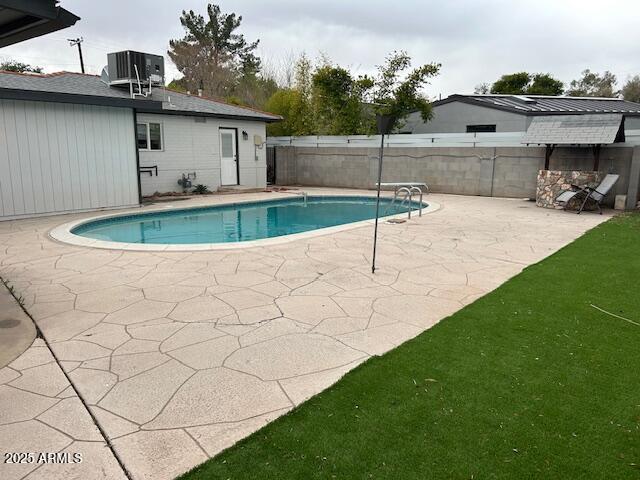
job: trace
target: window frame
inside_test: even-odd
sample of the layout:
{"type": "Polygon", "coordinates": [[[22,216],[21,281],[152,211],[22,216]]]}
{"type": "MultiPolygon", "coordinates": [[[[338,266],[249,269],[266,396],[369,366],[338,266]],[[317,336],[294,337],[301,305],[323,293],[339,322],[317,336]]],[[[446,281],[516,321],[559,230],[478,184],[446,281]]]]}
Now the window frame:
{"type": "Polygon", "coordinates": [[[466,133],[497,133],[497,124],[466,124],[466,133]]]}
{"type": "Polygon", "coordinates": [[[152,152],[157,152],[164,151],[164,130],[162,122],[156,122],[152,121],[142,122],[138,121],[136,124],[136,137],[137,147],[139,151],[152,152]],[[151,149],[150,126],[151,124],[158,125],[160,133],[160,149],[151,149]],[[140,125],[144,125],[146,134],[146,148],[142,148],[139,146],[138,133],[138,128],[140,125]]]}

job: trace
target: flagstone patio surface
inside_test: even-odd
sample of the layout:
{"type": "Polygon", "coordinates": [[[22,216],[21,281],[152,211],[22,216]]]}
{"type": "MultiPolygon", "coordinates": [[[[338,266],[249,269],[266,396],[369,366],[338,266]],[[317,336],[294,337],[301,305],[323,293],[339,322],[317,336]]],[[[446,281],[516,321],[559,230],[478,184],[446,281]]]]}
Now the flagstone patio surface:
{"type": "Polygon", "coordinates": [[[36,339],[26,351],[8,365],[0,369],[0,452],[2,456],[0,463],[0,476],[1,480],[93,479],[127,480],[124,472],[93,421],[85,406],[80,400],[42,339],[36,339]],[[61,453],[61,459],[68,455],[68,460],[53,461],[47,454],[61,453]],[[12,456],[12,461],[21,463],[7,463],[6,453],[27,454],[17,458],[12,456]]]}
{"type": "MultiPolygon", "coordinates": [[[[59,224],[97,214],[68,215],[0,223],[0,275],[14,285],[71,379],[135,479],[170,479],[198,464],[327,387],[372,355],[379,355],[426,330],[445,317],[488,292],[533,263],[539,261],[608,217],[592,214],[579,215],[537,208],[531,202],[509,199],[432,195],[426,199],[440,203],[440,210],[402,224],[381,224],[376,275],[370,273],[372,230],[370,225],[272,246],[236,250],[185,252],[142,252],[94,249],[61,244],[48,239],[48,231],[59,224]]],[[[0,371],[11,393],[0,395],[1,408],[22,394],[36,397],[2,419],[1,448],[36,450],[85,449],[83,468],[97,466],[89,476],[84,469],[78,478],[118,478],[121,473],[93,428],[61,421],[70,410],[79,407],[77,398],[71,395],[50,360],[33,366],[0,371]],[[33,369],[51,369],[41,385],[24,378],[33,369]]],[[[260,199],[291,195],[286,193],[252,193],[176,202],[176,206],[260,199]]],[[[68,472],[42,466],[32,473],[46,471],[46,478],[71,478],[68,472]]],[[[11,479],[30,473],[27,468],[3,466],[11,479]]],[[[364,193],[353,191],[308,188],[309,193],[335,194],[364,193]]],[[[32,349],[44,349],[40,340],[32,349]]]]}

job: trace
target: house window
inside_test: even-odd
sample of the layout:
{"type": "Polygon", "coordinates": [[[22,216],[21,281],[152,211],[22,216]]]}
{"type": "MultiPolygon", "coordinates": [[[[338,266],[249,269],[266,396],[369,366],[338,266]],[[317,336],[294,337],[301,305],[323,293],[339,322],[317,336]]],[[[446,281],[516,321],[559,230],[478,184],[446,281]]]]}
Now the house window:
{"type": "Polygon", "coordinates": [[[137,142],[139,150],[162,150],[162,136],[161,125],[158,123],[137,123],[137,142]]]}
{"type": "Polygon", "coordinates": [[[481,124],[479,125],[467,125],[466,128],[467,133],[493,132],[494,134],[496,131],[496,125],[494,124],[481,124]]]}

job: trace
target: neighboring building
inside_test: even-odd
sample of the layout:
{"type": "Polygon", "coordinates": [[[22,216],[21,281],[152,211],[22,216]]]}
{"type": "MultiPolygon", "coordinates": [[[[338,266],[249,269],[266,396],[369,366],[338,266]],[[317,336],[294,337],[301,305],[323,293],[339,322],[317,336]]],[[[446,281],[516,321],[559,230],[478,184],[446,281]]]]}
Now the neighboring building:
{"type": "Polygon", "coordinates": [[[162,88],[153,88],[147,96],[131,95],[130,89],[115,86],[97,76],[65,72],[45,75],[20,74],[0,72],[0,220],[46,214],[63,213],[138,205],[141,196],[158,192],[184,191],[177,181],[185,174],[189,176],[193,185],[204,184],[212,191],[221,186],[265,187],[266,183],[266,123],[280,120],[279,116],[162,88]]]}
{"type": "Polygon", "coordinates": [[[475,95],[452,95],[445,99],[433,102],[433,118],[425,123],[418,112],[410,113],[400,133],[463,133],[486,132],[526,132],[533,117],[543,115],[568,115],[616,113],[625,115],[625,126],[627,130],[640,129],[640,104],[635,103],[616,98],[576,97],[528,95],[473,94],[475,95]]]}

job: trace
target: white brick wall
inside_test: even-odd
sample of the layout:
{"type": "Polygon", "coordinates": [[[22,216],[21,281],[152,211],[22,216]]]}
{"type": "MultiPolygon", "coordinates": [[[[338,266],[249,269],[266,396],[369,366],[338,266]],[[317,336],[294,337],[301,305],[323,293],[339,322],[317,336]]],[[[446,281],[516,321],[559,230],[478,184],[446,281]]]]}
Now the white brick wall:
{"type": "Polygon", "coordinates": [[[154,122],[162,125],[163,142],[161,151],[140,151],[140,167],[158,166],[158,176],[141,173],[142,195],[150,195],[157,192],[183,191],[177,182],[183,173],[196,172],[197,176],[193,184],[206,184],[211,191],[220,187],[220,160],[219,127],[236,128],[238,132],[238,151],[240,166],[240,185],[250,187],[264,187],[266,183],[266,148],[257,149],[258,160],[256,161],[253,137],[257,134],[266,139],[265,123],[261,122],[226,120],[207,117],[205,123],[196,122],[194,117],[174,115],[148,114],[138,114],[138,123],[154,122]],[[247,131],[248,140],[243,140],[242,131],[247,131]]]}

